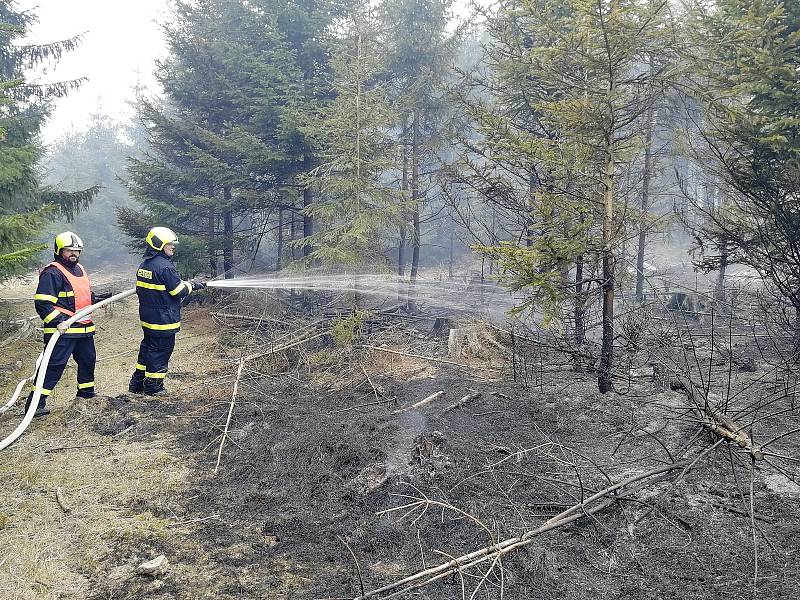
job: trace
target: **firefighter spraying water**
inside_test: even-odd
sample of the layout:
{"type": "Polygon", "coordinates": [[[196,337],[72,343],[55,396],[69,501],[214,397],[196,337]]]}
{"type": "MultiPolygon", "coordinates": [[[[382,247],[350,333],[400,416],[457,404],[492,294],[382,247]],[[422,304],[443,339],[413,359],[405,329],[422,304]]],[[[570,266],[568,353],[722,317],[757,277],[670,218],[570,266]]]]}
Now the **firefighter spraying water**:
{"type": "Polygon", "coordinates": [[[9,402],[0,409],[0,414],[7,412],[16,402],[27,383],[34,384],[27,398],[24,419],[12,433],[0,441],[0,451],[20,438],[34,417],[43,417],[51,413],[47,400],[63,373],[70,356],[77,362],[77,397],[89,398],[96,396],[94,374],[96,355],[93,338],[96,328],[89,315],[99,308],[137,293],[139,297],[139,316],[144,335],[129,388],[130,392],[154,395],[166,394],[164,382],[176,335],[180,328],[181,300],[206,285],[199,281],[189,282],[181,280],[172,260],[179,239],[173,231],[164,227],[154,227],[147,233],[145,258],[137,272],[136,288],[115,295],[93,293],[88,276],[78,259],[84,247],[82,239],[73,232],[62,232],[54,239],[54,260],[42,270],[34,299],[36,309],[43,322],[44,349],[37,359],[33,375],[18,384],[9,402]]]}
{"type": "MultiPolygon", "coordinates": [[[[33,385],[27,398],[23,422],[9,435],[0,441],[0,451],[20,437],[34,417],[43,417],[51,412],[47,401],[72,355],[77,365],[77,397],[90,398],[96,396],[94,374],[96,355],[94,344],[95,326],[90,316],[95,310],[136,293],[139,301],[138,313],[143,335],[128,387],[129,393],[156,396],[169,395],[165,382],[176,336],[181,327],[181,302],[208,284],[198,280],[186,281],[181,278],[173,261],[178,239],[174,231],[165,227],[152,227],[145,238],[146,248],[143,260],[136,272],[136,287],[114,295],[93,293],[88,276],[79,260],[84,244],[74,232],[62,232],[54,240],[54,260],[42,270],[34,299],[36,310],[42,320],[45,348],[36,361],[33,375],[18,384],[12,397],[0,410],[0,414],[7,412],[16,402],[28,383],[33,385]]],[[[213,288],[352,292],[384,301],[393,299],[403,303],[412,298],[430,306],[455,310],[475,308],[477,298],[487,311],[502,313],[510,307],[513,299],[494,284],[475,281],[420,280],[412,283],[392,275],[317,274],[310,276],[251,278],[207,282],[213,288]]]]}

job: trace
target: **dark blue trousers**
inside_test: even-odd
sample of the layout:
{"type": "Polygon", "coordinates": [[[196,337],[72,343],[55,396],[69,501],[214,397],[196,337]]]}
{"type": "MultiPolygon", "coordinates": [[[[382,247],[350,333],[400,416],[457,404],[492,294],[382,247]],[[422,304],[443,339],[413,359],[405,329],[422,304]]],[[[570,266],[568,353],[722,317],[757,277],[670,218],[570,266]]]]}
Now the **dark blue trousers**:
{"type": "MultiPolygon", "coordinates": [[[[49,396],[60,379],[71,355],[77,364],[77,395],[81,397],[93,397],[95,393],[94,373],[96,360],[96,351],[93,337],[76,337],[60,336],[56,342],[46,371],[40,397],[39,407],[45,406],[49,396]]],[[[26,405],[26,411],[32,399],[32,392],[28,397],[26,405]]],[[[45,347],[51,336],[48,334],[45,338],[45,347]]]]}
{"type": "Polygon", "coordinates": [[[153,393],[164,389],[164,380],[167,373],[168,363],[175,346],[175,335],[154,336],[144,329],[144,336],[141,342],[136,367],[130,381],[130,390],[142,391],[146,394],[153,393]]]}

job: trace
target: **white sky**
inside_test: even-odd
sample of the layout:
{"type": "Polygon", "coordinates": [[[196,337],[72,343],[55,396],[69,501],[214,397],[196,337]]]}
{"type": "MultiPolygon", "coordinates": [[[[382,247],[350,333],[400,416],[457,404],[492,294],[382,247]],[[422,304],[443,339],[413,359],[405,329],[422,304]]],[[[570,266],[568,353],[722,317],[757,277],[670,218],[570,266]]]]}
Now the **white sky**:
{"type": "MultiPolygon", "coordinates": [[[[57,101],[53,114],[41,132],[46,144],[70,129],[83,129],[88,125],[92,114],[99,112],[121,121],[132,117],[132,111],[127,102],[133,95],[133,88],[138,83],[154,91],[159,91],[153,75],[155,59],[165,56],[166,50],[160,26],[169,16],[170,0],[17,0],[18,9],[33,9],[40,22],[32,27],[27,40],[32,43],[45,43],[64,39],[85,32],[83,43],[73,52],[65,54],[55,67],[36,77],[41,82],[61,81],[84,77],[88,79],[81,89],[57,101]]],[[[467,12],[468,0],[455,0],[456,12],[463,17],[467,12]]]]}
{"type": "Polygon", "coordinates": [[[28,41],[32,43],[44,43],[68,38],[86,31],[82,45],[73,52],[65,54],[55,67],[40,75],[37,79],[42,82],[67,80],[82,77],[88,78],[81,89],[58,101],[52,116],[42,131],[46,144],[72,128],[81,129],[89,123],[91,114],[99,111],[118,120],[125,120],[133,114],[126,101],[133,97],[133,88],[138,82],[151,89],[157,88],[153,77],[154,61],[166,53],[160,26],[169,13],[169,0],[16,0],[19,9],[33,9],[40,22],[31,29],[28,41]]]}

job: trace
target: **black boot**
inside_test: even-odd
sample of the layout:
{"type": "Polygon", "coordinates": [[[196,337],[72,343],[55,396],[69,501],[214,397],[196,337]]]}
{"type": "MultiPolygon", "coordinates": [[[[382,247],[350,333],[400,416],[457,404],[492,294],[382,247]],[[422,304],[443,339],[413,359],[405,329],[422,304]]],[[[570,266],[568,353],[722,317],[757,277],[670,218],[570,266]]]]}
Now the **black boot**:
{"type": "MultiPolygon", "coordinates": [[[[34,417],[38,417],[45,416],[50,414],[50,410],[46,404],[46,397],[42,395],[39,400],[37,408],[34,414],[34,417]]],[[[29,408],[33,398],[33,392],[31,391],[28,396],[26,401],[25,408],[25,413],[26,415],[29,408]]]]}
{"type": "Polygon", "coordinates": [[[137,379],[136,377],[132,377],[129,382],[128,391],[130,393],[140,395],[145,393],[143,379],[137,379]]]}
{"type": "Polygon", "coordinates": [[[143,393],[147,396],[167,396],[171,395],[166,389],[162,381],[164,380],[154,380],[159,383],[153,385],[153,379],[147,379],[144,385],[144,389],[143,393]]]}

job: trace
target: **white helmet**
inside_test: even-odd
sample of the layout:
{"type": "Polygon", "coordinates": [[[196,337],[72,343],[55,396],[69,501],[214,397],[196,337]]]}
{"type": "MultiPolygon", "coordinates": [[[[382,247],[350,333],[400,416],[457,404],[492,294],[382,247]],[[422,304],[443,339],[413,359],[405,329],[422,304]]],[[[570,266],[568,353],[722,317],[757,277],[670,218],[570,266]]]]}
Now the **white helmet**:
{"type": "Polygon", "coordinates": [[[84,246],[81,238],[71,231],[67,231],[58,234],[55,238],[54,243],[54,256],[58,257],[63,249],[81,251],[84,246]]]}

